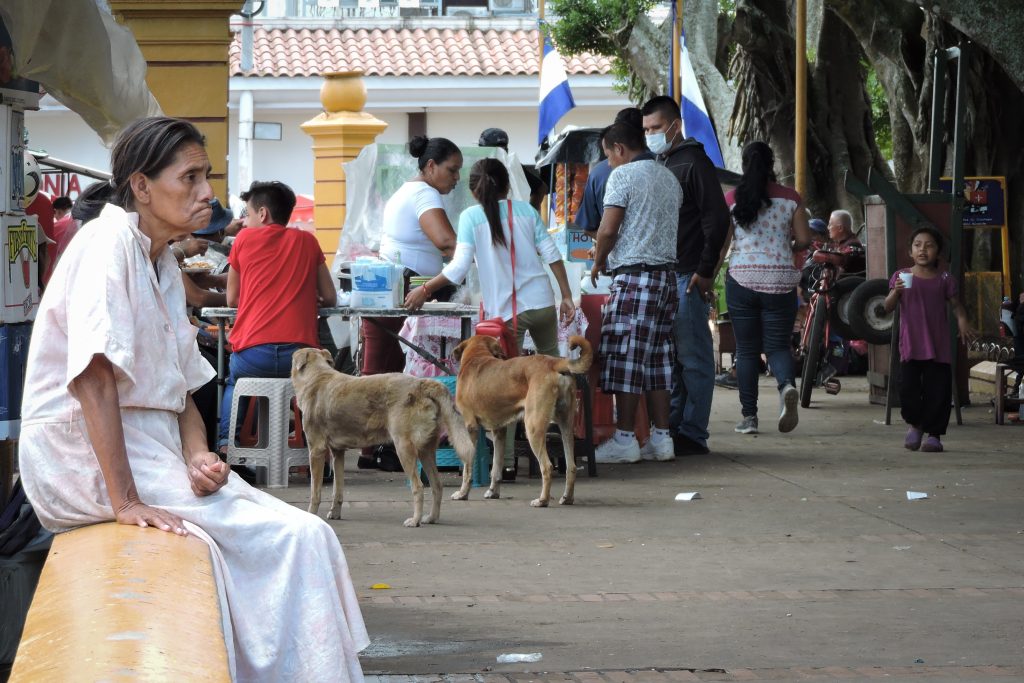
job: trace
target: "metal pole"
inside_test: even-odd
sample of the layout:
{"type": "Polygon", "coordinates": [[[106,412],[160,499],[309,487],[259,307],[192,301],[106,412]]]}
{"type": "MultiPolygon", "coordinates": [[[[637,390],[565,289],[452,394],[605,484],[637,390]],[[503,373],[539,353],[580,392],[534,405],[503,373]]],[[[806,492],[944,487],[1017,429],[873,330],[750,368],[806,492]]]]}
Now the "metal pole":
{"type": "Polygon", "coordinates": [[[539,41],[538,48],[539,52],[538,59],[538,75],[541,74],[544,56],[544,32],[543,27],[545,16],[545,0],[539,0],[538,9],[538,17],[539,41]]]}
{"type": "Polygon", "coordinates": [[[675,20],[672,27],[672,52],[673,82],[672,84],[673,96],[677,104],[681,104],[682,100],[681,87],[681,75],[680,71],[681,63],[681,45],[683,18],[683,0],[675,0],[675,20]]]}
{"type": "MultiPolygon", "coordinates": [[[[963,280],[962,249],[963,245],[964,173],[966,146],[965,123],[967,101],[969,96],[967,89],[967,69],[969,65],[970,42],[965,41],[960,47],[949,51],[950,57],[957,56],[956,113],[954,124],[954,143],[952,171],[952,205],[950,225],[951,260],[951,274],[962,286],[963,280]]],[[[958,376],[959,346],[955,319],[950,314],[950,331],[952,350],[951,364],[953,387],[953,402],[957,425],[963,424],[962,418],[958,376]]]]}
{"type": "Polygon", "coordinates": [[[947,58],[944,51],[936,50],[934,56],[934,71],[930,139],[930,150],[928,184],[927,191],[931,193],[941,193],[940,180],[942,172],[944,146],[942,137],[945,125],[944,107],[946,88],[947,58]]]}
{"type": "Polygon", "coordinates": [[[795,87],[795,132],[794,157],[796,190],[803,196],[807,189],[806,167],[807,107],[806,0],[797,0],[796,7],[796,37],[795,58],[796,64],[795,87]]]}

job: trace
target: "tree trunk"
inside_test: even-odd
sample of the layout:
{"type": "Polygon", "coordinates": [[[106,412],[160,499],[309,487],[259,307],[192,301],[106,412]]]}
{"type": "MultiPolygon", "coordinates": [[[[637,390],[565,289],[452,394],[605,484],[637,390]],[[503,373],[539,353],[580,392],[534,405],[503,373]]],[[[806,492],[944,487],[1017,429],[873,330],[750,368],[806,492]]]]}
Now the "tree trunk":
{"type": "MultiPolygon", "coordinates": [[[[861,63],[863,54],[856,38],[834,14],[826,11],[809,24],[818,28],[816,41],[812,42],[815,59],[808,72],[808,185],[804,198],[813,215],[825,218],[833,210],[840,208],[851,210],[858,219],[863,212],[859,202],[844,191],[846,171],[865,179],[871,167],[889,175],[889,170],[876,145],[870,115],[870,105],[865,88],[865,70],[861,63]]],[[[730,131],[743,144],[758,139],[769,142],[776,154],[780,182],[792,185],[794,172],[795,94],[795,44],[790,11],[776,0],[739,0],[734,30],[738,48],[732,66],[738,94],[730,131]]]]}
{"type": "MultiPolygon", "coordinates": [[[[996,20],[991,26],[978,25],[977,16],[1003,16],[1012,24],[1022,22],[1018,0],[979,0],[971,3],[935,0],[946,18],[956,16],[957,25],[972,29],[979,40],[992,40],[994,48],[983,42],[969,52],[969,67],[962,95],[966,100],[964,131],[967,142],[964,163],[966,176],[1006,176],[1010,242],[1011,275],[1019,286],[1024,211],[1024,160],[1019,152],[1024,144],[1024,92],[1020,89],[1024,73],[1024,49],[1017,33],[1013,47],[1000,38],[1007,25],[996,20]]],[[[958,45],[965,37],[941,17],[909,3],[898,4],[885,0],[826,0],[827,4],[853,32],[874,66],[887,95],[892,126],[894,161],[899,187],[903,192],[918,193],[926,190],[931,130],[934,51],[958,45]]],[[[943,109],[945,124],[943,131],[944,175],[951,175],[956,82],[953,62],[943,109]]],[[[989,234],[977,233],[966,261],[973,270],[1000,270],[998,250],[993,248],[989,234]]]]}
{"type": "Polygon", "coordinates": [[[710,117],[716,129],[725,167],[736,172],[740,171],[740,148],[735,139],[723,134],[727,128],[736,100],[736,91],[716,65],[723,42],[719,37],[721,26],[718,0],[689,0],[684,13],[684,29],[686,33],[688,52],[710,117]]]}
{"type": "Polygon", "coordinates": [[[862,212],[859,200],[846,194],[845,177],[848,171],[860,179],[866,179],[872,167],[892,180],[892,175],[877,146],[871,120],[871,105],[865,85],[866,69],[860,58],[862,52],[855,36],[833,12],[824,12],[816,45],[816,60],[809,70],[809,112],[811,123],[808,127],[808,154],[810,168],[807,203],[813,214],[825,218],[835,208],[848,208],[860,221],[862,212]]]}

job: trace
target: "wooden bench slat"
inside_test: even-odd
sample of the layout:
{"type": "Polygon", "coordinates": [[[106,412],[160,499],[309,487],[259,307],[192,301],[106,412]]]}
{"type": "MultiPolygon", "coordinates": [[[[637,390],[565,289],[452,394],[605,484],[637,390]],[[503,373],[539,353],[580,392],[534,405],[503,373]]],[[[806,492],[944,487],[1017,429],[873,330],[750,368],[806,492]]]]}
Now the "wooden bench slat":
{"type": "Polygon", "coordinates": [[[230,681],[219,601],[208,547],[200,538],[179,536],[159,530],[107,523],[87,527],[56,535],[31,605],[10,678],[12,682],[27,681],[176,680],[185,681],[230,681]]]}

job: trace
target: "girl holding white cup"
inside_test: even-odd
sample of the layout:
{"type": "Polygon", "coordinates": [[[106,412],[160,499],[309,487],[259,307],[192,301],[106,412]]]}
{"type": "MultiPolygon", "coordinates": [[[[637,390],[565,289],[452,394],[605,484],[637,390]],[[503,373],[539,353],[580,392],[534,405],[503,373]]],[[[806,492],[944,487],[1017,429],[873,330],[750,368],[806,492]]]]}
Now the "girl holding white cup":
{"type": "Polygon", "coordinates": [[[976,332],[970,327],[965,310],[958,298],[957,280],[939,263],[944,238],[932,227],[923,227],[912,232],[910,253],[914,267],[894,273],[890,281],[890,291],[885,301],[885,311],[890,312],[900,306],[899,350],[901,358],[901,379],[900,383],[901,415],[910,426],[905,439],[904,448],[929,452],[942,452],[941,440],[949,421],[952,394],[951,345],[948,332],[947,300],[952,305],[961,337],[968,343],[976,337],[976,332]]]}

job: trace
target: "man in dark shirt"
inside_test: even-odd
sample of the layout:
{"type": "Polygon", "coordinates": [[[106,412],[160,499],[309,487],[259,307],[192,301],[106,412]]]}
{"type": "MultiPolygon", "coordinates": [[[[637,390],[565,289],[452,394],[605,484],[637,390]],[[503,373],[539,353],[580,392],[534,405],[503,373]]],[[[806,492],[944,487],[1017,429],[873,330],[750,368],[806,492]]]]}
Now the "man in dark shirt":
{"type": "Polygon", "coordinates": [[[730,215],[713,165],[700,142],[692,138],[685,138],[679,106],[672,98],[660,96],[647,101],[642,110],[647,145],[677,178],[683,191],[683,202],[679,212],[677,247],[677,266],[680,303],[674,326],[677,355],[674,373],[671,422],[678,455],[707,453],[708,428],[714,384],[714,364],[713,343],[708,322],[708,303],[715,273],[729,229],[730,215]]]}
{"type": "MultiPolygon", "coordinates": [[[[589,232],[596,232],[599,228],[604,208],[604,196],[606,183],[612,170],[608,160],[604,159],[598,163],[590,170],[580,205],[574,220],[577,227],[589,232]]],[[[616,114],[614,123],[624,122],[637,128],[642,128],[642,116],[639,108],[629,107],[621,110],[616,114]]]]}

